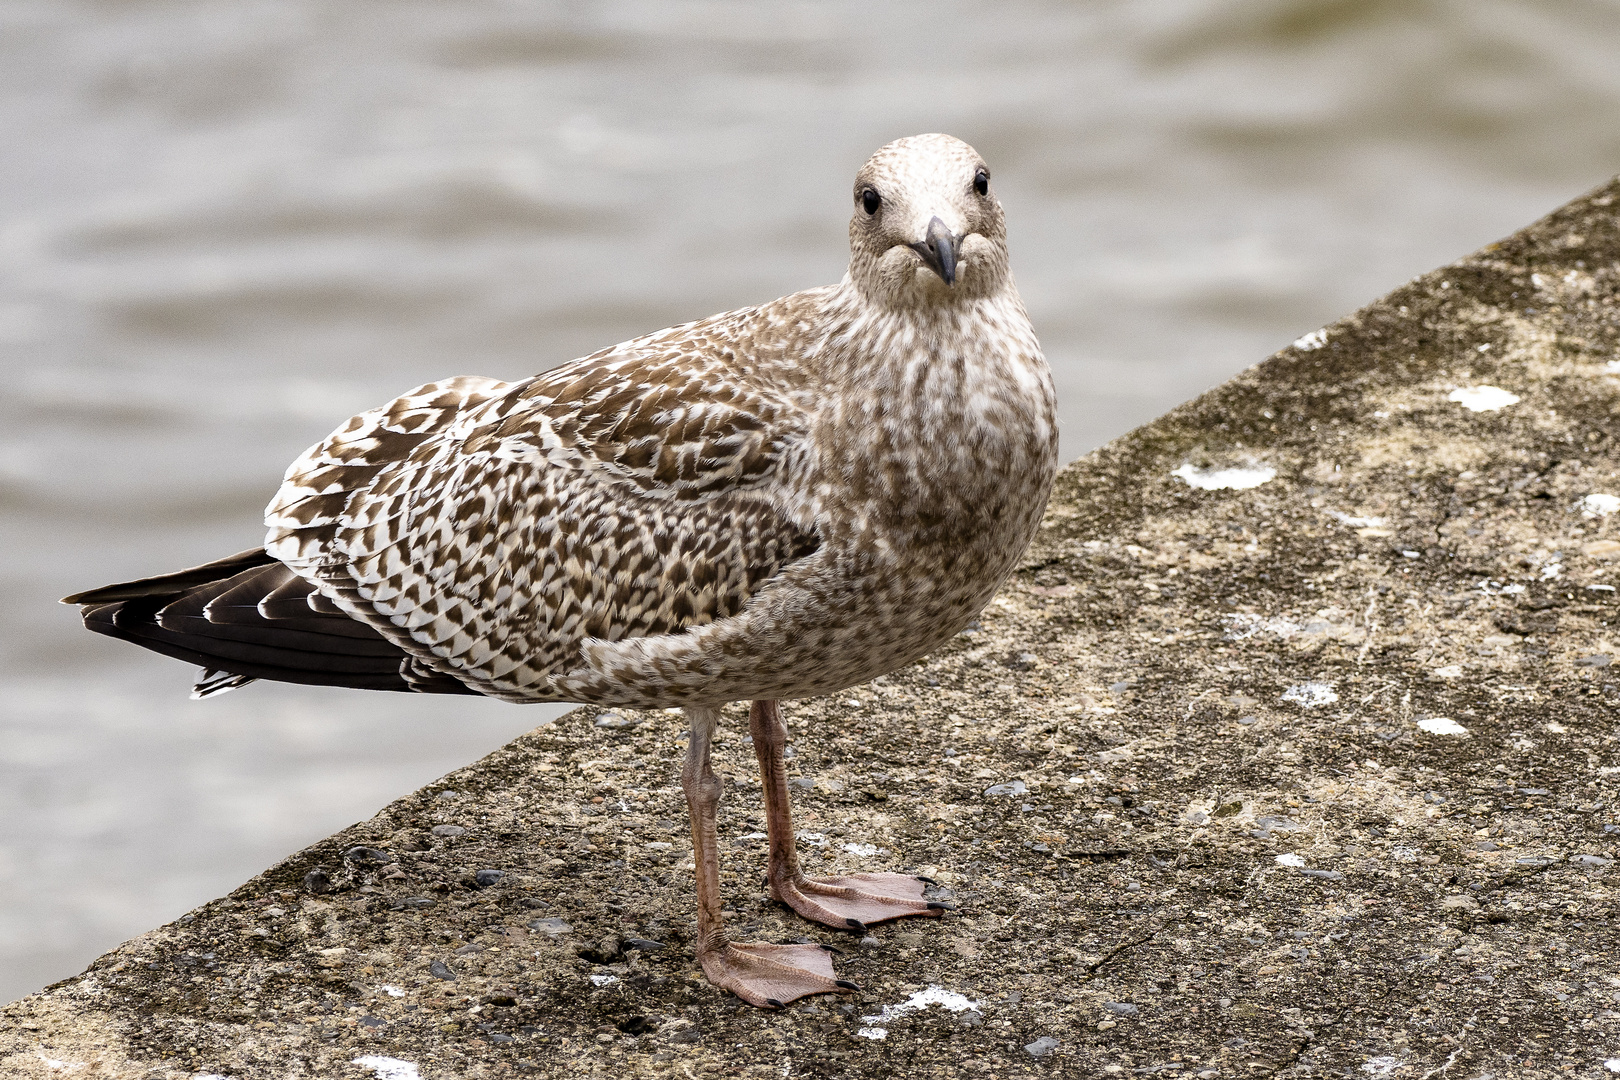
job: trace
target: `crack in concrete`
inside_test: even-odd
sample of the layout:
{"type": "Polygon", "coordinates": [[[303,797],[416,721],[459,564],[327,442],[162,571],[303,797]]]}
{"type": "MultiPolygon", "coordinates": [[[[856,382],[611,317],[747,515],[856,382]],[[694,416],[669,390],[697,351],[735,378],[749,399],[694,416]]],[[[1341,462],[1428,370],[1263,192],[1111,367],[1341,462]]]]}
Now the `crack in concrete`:
{"type": "MultiPolygon", "coordinates": [[[[1419,1080],[1433,1080],[1434,1077],[1443,1076],[1456,1061],[1466,1045],[1466,1034],[1459,1039],[1458,1045],[1448,1056],[1446,1061],[1439,1066],[1426,1072],[1419,1080]]],[[[1470,1030],[1468,1026],[1475,1022],[1479,1014],[1476,1010],[1464,1024],[1462,1029],[1465,1033],[1470,1030]]]]}
{"type": "Polygon", "coordinates": [[[1298,1064],[1322,1028],[1332,1028],[1341,1023],[1349,1008],[1348,1004],[1338,1010],[1330,1021],[1312,1028],[1307,1029],[1305,1035],[1300,1039],[1289,1057],[1270,1072],[1263,1075],[1266,1080],[1276,1076],[1298,1064]]]}
{"type": "Polygon", "coordinates": [[[1085,966],[1085,977],[1079,981],[1083,982],[1090,981],[1102,967],[1121,954],[1139,947],[1151,941],[1168,929],[1185,921],[1188,917],[1188,911],[1184,908],[1175,917],[1166,919],[1160,923],[1149,933],[1136,939],[1119,944],[1095,961],[1085,966]]]}

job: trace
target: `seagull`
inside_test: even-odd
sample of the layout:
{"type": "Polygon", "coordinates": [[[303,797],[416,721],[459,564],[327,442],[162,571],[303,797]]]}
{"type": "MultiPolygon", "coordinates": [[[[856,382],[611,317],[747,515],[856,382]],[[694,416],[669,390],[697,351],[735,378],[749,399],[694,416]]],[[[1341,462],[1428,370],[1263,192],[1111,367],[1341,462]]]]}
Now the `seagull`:
{"type": "Polygon", "coordinates": [[[420,693],[478,694],[516,703],[567,702],[635,708],[681,707],[691,730],[681,778],[693,829],[698,920],[695,954],[709,980],[755,1006],[777,1008],[805,995],[859,990],[835,974],[830,946],[732,941],[723,922],[716,819],[723,786],[709,759],[722,705],[746,700],[765,796],[770,894],[805,918],[846,931],[905,916],[938,916],[948,906],[926,899],[927,879],[893,872],[808,877],[796,855],[783,754],[788,735],[778,702],[834,693],[912,663],[965,629],[1010,573],[1039,524],[1057,469],[1053,380],[1009,271],[1003,212],[982,156],[956,137],[927,133],[883,145],[855,175],[848,272],[840,282],[661,330],[514,382],[463,376],[428,384],[349,420],[293,463],[265,514],[265,545],[199,567],[70,595],[90,629],[203,667],[192,696],[205,697],[258,679],[420,693]]]}

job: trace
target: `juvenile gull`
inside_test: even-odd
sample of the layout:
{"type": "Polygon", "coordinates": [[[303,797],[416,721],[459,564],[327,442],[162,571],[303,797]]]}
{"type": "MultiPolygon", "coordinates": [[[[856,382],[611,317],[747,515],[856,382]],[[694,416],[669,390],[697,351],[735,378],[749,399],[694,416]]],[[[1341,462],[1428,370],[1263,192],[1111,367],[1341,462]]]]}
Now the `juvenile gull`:
{"type": "Polygon", "coordinates": [[[73,595],[89,628],[204,666],[197,697],[262,679],[414,692],[480,694],[513,702],[567,701],[644,708],[682,705],[692,729],[682,777],[694,834],[699,929],[696,952],[709,979],[757,1006],[778,1006],[807,994],[852,990],[821,946],[730,942],[722,922],[716,816],[722,785],[709,762],[721,705],[750,699],[750,728],[764,783],[771,894],[807,918],[842,929],[943,910],[925,899],[922,878],[885,872],[809,879],[796,859],[783,756],[787,735],[777,701],[832,693],[912,662],[963,629],[997,590],[1036,529],[1056,471],[1057,440],[1052,379],[1008,270],[1003,214],[980,155],[960,140],[932,133],[881,147],[855,177],[849,272],[841,282],[639,337],[516,383],[466,376],[429,384],[350,420],[292,464],[266,514],[266,546],[190,570],[73,595]]]}

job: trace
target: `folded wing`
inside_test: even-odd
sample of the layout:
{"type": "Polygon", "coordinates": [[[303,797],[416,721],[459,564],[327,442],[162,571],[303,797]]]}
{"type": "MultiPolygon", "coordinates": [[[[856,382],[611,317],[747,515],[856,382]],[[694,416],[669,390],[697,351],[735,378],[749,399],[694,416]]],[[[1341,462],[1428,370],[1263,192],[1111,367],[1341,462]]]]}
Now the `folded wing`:
{"type": "Polygon", "coordinates": [[[734,614],[784,566],[817,550],[815,532],[782,509],[781,466],[799,447],[801,414],[782,397],[742,383],[722,359],[691,350],[678,330],[565,366],[519,384],[462,378],[425,386],[353,420],[295,462],[267,512],[268,554],[317,587],[321,597],[407,654],[423,673],[450,677],[482,693],[519,701],[558,699],[550,679],[579,665],[581,642],[677,633],[734,614]]]}

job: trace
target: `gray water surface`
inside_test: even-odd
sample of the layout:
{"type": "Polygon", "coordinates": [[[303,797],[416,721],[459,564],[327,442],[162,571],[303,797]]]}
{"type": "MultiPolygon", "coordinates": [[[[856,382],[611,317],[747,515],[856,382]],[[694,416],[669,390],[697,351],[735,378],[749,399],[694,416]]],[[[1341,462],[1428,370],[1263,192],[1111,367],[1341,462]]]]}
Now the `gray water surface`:
{"type": "Polygon", "coordinates": [[[633,335],[839,278],[853,171],[878,144],[908,133],[949,130],[985,153],[1008,216],[1015,272],[1058,378],[1066,458],[1118,435],[1405,280],[1513,230],[1620,170],[1620,6],[1595,0],[1097,0],[1087,3],[524,3],[495,0],[0,0],[0,762],[0,1002],[72,973],[109,946],[224,891],[271,862],[556,714],[487,702],[259,685],[200,704],[186,700],[187,667],[84,632],[55,598],[86,587],[201,562],[260,542],[259,515],[288,461],[350,414],[433,377],[461,373],[516,378],[633,335]]]}

